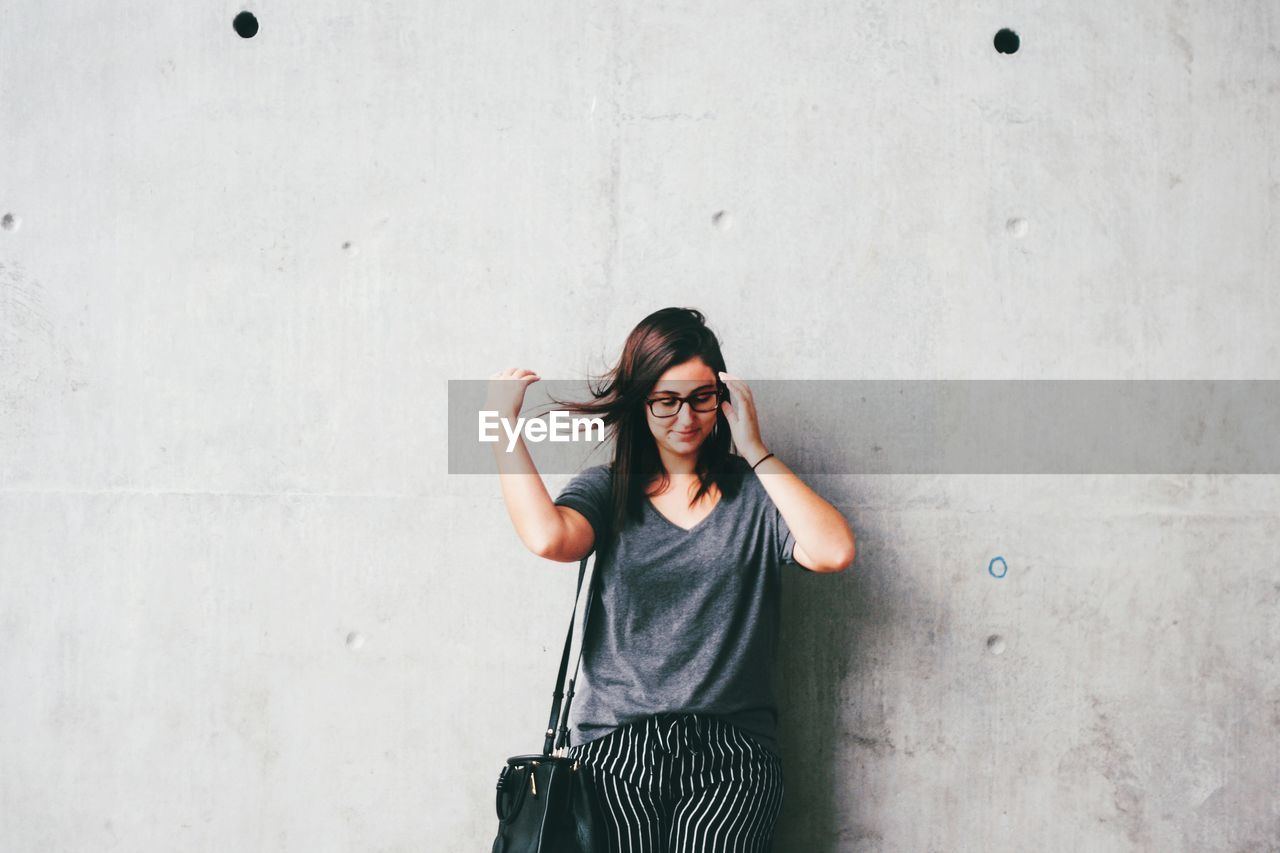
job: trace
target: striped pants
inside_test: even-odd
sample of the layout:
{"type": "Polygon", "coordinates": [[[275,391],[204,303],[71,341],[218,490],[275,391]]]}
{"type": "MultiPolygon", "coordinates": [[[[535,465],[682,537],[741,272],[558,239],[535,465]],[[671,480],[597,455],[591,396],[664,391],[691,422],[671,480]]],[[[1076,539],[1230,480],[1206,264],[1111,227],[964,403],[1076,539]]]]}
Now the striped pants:
{"type": "Polygon", "coordinates": [[[784,792],[781,759],[741,730],[715,716],[703,714],[660,714],[624,725],[603,737],[570,747],[567,753],[594,769],[593,777],[606,819],[610,848],[600,853],[769,853],[784,792]]]}

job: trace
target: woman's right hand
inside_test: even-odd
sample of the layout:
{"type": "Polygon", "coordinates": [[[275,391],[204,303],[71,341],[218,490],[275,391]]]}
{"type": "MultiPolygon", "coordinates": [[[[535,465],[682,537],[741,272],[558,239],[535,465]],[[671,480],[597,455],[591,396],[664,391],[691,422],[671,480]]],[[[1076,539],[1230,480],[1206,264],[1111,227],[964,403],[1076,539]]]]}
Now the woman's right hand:
{"type": "Polygon", "coordinates": [[[512,422],[517,419],[523,406],[526,388],[541,378],[534,372],[523,368],[508,368],[492,374],[489,380],[486,400],[483,408],[487,411],[497,411],[500,417],[512,422]]]}

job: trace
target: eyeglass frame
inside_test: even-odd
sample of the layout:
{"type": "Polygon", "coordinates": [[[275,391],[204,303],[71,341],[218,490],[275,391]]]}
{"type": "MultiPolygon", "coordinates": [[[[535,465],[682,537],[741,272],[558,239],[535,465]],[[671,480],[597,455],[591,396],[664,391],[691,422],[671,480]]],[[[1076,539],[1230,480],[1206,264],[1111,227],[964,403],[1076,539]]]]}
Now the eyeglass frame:
{"type": "Polygon", "coordinates": [[[719,404],[729,396],[728,387],[718,382],[715,388],[715,403],[710,409],[700,410],[693,407],[691,398],[701,396],[709,392],[700,389],[688,395],[682,397],[670,392],[658,397],[647,398],[645,402],[649,412],[653,417],[664,420],[677,417],[687,402],[693,412],[706,413],[719,410],[719,404]],[[660,415],[654,412],[653,405],[658,402],[668,401],[669,400],[678,401],[677,409],[670,415],[660,415]]]}

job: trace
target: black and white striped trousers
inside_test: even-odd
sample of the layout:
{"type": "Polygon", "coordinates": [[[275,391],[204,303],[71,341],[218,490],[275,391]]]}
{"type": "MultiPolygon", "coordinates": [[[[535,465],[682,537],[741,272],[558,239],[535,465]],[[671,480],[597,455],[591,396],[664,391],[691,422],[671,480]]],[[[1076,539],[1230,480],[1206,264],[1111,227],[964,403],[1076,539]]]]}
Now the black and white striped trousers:
{"type": "Polygon", "coordinates": [[[567,753],[594,769],[593,777],[605,814],[610,846],[608,853],[770,853],[775,823],[781,808],[784,790],[781,759],[739,728],[711,714],[658,714],[625,725],[603,737],[570,747],[567,753]]]}

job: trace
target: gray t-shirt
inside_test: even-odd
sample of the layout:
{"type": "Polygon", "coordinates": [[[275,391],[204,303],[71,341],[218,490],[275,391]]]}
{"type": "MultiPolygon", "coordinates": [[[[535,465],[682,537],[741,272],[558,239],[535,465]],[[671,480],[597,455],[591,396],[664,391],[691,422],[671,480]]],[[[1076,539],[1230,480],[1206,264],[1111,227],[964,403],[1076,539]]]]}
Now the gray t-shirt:
{"type": "MultiPolygon", "coordinates": [[[[732,500],[725,492],[709,515],[687,532],[664,516],[645,498],[643,523],[626,525],[611,549],[597,550],[594,569],[600,575],[590,611],[569,722],[571,746],[605,736],[624,724],[658,713],[703,713],[720,717],[750,734],[776,755],[781,755],[776,739],[777,714],[774,681],[781,610],[781,565],[786,562],[806,570],[793,560],[794,537],[760,481],[743,457],[732,456],[729,470],[742,481],[732,500]]],[[[611,462],[584,469],[566,485],[554,502],[580,511],[592,525],[598,546],[608,527],[611,462]]]]}

